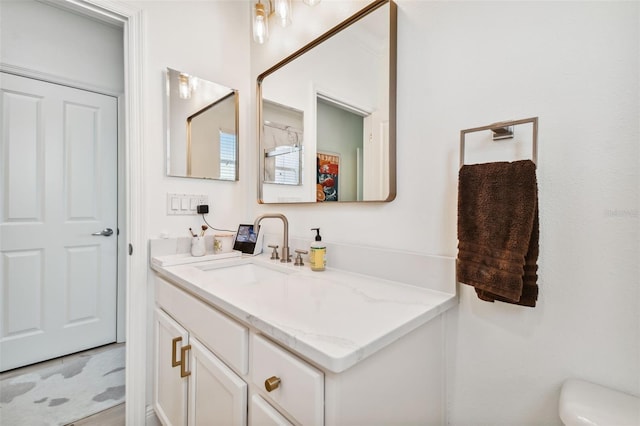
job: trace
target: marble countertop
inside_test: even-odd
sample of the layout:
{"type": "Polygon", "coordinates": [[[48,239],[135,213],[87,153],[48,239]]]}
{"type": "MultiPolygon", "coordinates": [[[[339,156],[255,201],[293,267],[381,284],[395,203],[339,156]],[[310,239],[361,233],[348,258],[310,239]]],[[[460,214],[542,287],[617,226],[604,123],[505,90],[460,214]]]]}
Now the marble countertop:
{"type": "Polygon", "coordinates": [[[306,265],[301,267],[270,260],[268,255],[263,255],[238,259],[226,259],[172,266],[150,265],[158,274],[183,289],[242,322],[249,324],[264,334],[329,371],[340,373],[457,304],[457,295],[350,272],[329,268],[321,272],[314,272],[306,265]],[[244,264],[253,264],[258,266],[245,268],[244,264]],[[253,275],[261,275],[258,280],[253,275]]]}

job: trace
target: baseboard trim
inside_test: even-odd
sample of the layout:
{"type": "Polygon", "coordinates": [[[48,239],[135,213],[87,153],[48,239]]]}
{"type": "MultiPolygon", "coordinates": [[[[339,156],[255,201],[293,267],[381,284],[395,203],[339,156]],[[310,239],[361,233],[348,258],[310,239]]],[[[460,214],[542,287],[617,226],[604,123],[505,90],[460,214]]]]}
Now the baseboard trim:
{"type": "Polygon", "coordinates": [[[146,408],[146,414],[145,425],[148,426],[162,426],[162,425],[155,413],[154,407],[152,405],[148,405],[146,408]]]}

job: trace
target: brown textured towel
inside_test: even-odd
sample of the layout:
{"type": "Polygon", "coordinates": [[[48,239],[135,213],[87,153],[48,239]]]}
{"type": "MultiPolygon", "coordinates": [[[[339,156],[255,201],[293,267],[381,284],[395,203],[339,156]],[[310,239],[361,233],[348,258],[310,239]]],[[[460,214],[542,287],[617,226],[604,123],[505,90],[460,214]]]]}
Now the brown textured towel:
{"type": "Polygon", "coordinates": [[[538,241],[539,235],[537,191],[535,165],[530,159],[513,162],[501,162],[461,166],[459,174],[458,203],[458,243],[457,281],[474,286],[480,299],[493,302],[494,300],[534,307],[538,296],[537,275],[538,241]]]}

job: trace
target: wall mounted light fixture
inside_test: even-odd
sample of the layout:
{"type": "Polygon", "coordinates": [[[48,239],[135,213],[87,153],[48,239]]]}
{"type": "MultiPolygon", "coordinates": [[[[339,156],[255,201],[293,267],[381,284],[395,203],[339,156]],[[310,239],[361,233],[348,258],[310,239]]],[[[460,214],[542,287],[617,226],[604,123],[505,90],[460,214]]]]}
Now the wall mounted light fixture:
{"type": "MultiPolygon", "coordinates": [[[[269,25],[268,21],[271,16],[275,15],[278,22],[283,28],[292,23],[292,9],[291,0],[263,0],[258,0],[252,9],[252,20],[253,38],[256,43],[263,44],[269,37],[269,25]]],[[[322,0],[303,0],[305,4],[312,6],[318,4],[322,0]]]]}

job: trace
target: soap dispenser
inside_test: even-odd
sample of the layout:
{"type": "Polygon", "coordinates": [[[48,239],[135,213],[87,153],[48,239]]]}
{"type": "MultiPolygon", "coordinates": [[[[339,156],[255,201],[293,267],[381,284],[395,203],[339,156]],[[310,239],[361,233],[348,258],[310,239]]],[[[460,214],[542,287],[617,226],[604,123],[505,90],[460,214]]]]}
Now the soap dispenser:
{"type": "Polygon", "coordinates": [[[319,227],[310,229],[316,231],[315,241],[311,244],[309,257],[310,259],[310,266],[312,271],[321,271],[325,270],[326,264],[326,247],[322,240],[319,227]]]}

